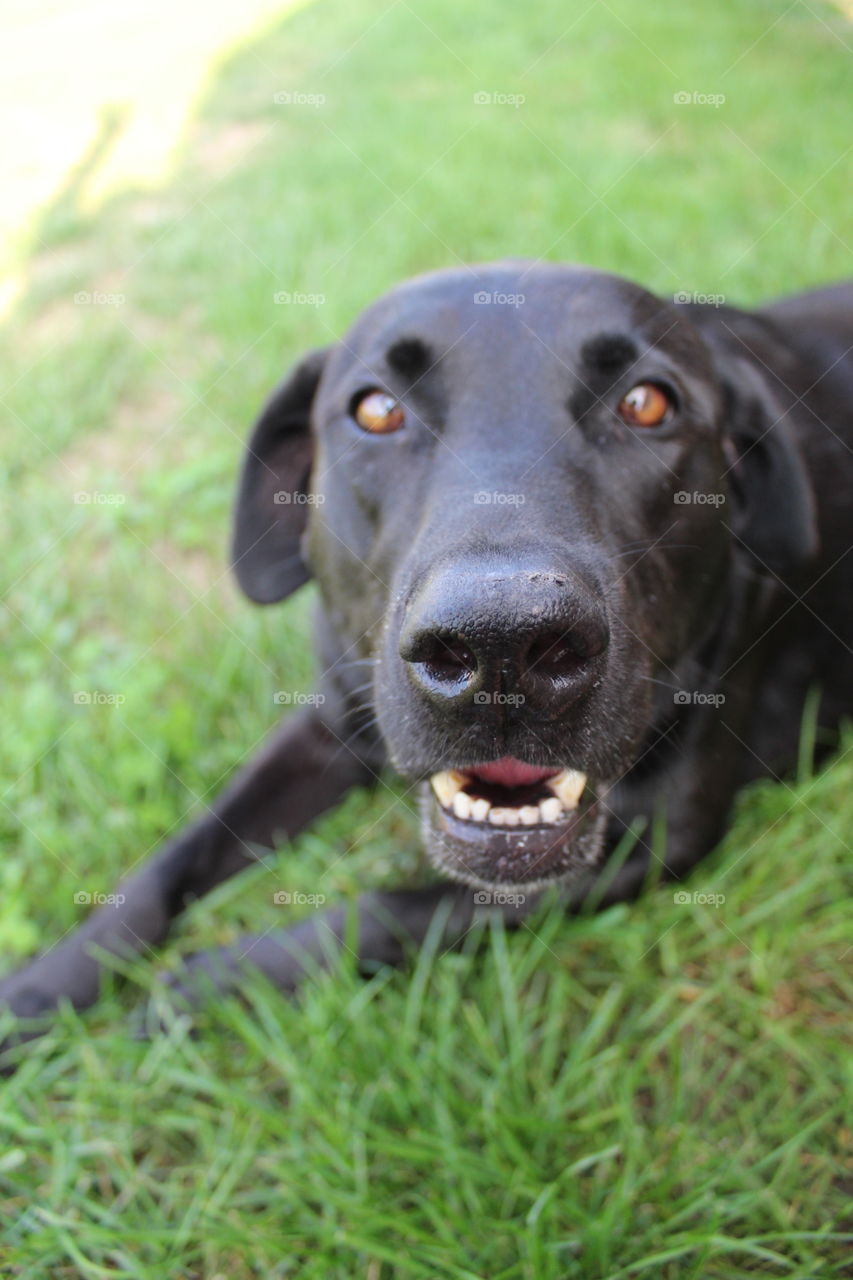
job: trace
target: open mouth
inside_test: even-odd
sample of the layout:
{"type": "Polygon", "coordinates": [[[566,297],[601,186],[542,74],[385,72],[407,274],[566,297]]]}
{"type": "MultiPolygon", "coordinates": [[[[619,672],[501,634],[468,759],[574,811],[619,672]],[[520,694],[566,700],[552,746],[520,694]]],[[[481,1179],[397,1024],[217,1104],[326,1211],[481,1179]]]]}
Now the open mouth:
{"type": "Polygon", "coordinates": [[[424,812],[427,846],[436,864],[454,877],[481,887],[522,883],[537,887],[575,874],[596,862],[601,847],[604,819],[597,796],[585,773],[573,768],[539,768],[509,757],[495,762],[434,773],[429,780],[430,798],[424,812]]]}
{"type": "Polygon", "coordinates": [[[552,825],[564,823],[568,815],[576,811],[587,784],[587,774],[571,769],[539,769],[510,758],[464,771],[452,770],[433,774],[430,783],[441,807],[463,821],[486,822],[495,827],[552,825]]]}

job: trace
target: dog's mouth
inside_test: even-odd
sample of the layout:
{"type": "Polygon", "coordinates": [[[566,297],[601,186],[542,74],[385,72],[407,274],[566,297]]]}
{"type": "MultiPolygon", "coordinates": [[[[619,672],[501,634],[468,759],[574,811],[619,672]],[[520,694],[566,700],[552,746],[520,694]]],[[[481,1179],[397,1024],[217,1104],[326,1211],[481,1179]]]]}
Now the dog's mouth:
{"type": "Polygon", "coordinates": [[[592,784],[586,773],[574,768],[539,768],[509,757],[495,762],[442,771],[431,775],[424,810],[425,838],[432,860],[446,873],[477,886],[524,884],[537,887],[561,879],[570,878],[594,863],[600,854],[604,821],[601,803],[603,789],[592,784]]]}
{"type": "Polygon", "coordinates": [[[430,785],[442,809],[464,822],[486,823],[495,828],[550,826],[562,823],[577,810],[588,780],[585,773],[567,768],[562,770],[537,768],[509,758],[463,770],[451,770],[432,774],[430,785]]]}

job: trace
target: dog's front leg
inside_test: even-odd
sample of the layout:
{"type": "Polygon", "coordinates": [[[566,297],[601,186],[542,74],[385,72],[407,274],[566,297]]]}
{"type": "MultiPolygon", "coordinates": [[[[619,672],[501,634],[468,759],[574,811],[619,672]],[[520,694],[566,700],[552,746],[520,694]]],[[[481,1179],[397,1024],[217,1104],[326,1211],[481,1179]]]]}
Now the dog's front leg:
{"type": "MultiPolygon", "coordinates": [[[[435,933],[435,943],[443,951],[459,946],[477,921],[499,914],[507,927],[518,926],[541,895],[532,894],[495,905],[480,905],[491,896],[464,885],[443,883],[423,888],[392,891],[375,890],[362,895],[350,908],[343,904],[308,917],[289,928],[239,937],[234,943],[185,956],[181,969],[168,977],[170,1006],[179,1011],[194,1010],[213,994],[240,991],[248,971],[259,971],[275,986],[287,993],[294,992],[308,975],[333,967],[344,948],[352,955],[359,971],[367,975],[382,966],[398,966],[423,943],[432,929],[435,933]]],[[[158,1030],[161,1019],[154,1004],[149,1009],[147,1031],[151,1031],[151,1015],[158,1030]]]]}
{"type": "Polygon", "coordinates": [[[203,816],[165,846],[150,861],[124,881],[114,896],[118,905],[102,905],[70,936],[0,983],[0,1010],[7,1007],[20,1018],[32,1018],[54,1008],[65,999],[80,1010],[94,1003],[98,994],[102,965],[95,951],[125,956],[150,950],[166,937],[172,920],[192,901],[241,870],[260,861],[277,839],[293,837],[311,820],[336,803],[351,786],[369,784],[374,776],[370,765],[311,708],[293,714],[203,816]]]}

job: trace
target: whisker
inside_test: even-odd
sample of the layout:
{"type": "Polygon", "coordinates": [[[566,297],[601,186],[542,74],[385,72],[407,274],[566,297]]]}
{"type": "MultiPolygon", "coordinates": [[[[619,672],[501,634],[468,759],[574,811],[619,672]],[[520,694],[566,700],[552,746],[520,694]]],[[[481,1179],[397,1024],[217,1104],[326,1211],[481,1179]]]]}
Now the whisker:
{"type": "Polygon", "coordinates": [[[677,692],[680,691],[680,686],[646,675],[641,675],[639,678],[643,680],[677,692]]]}
{"type": "Polygon", "coordinates": [[[657,543],[653,540],[643,545],[631,546],[613,554],[610,559],[618,559],[631,554],[642,554],[654,547],[657,546],[664,550],[700,550],[697,544],[683,544],[657,543]]]}
{"type": "Polygon", "coordinates": [[[360,694],[373,689],[375,683],[371,680],[351,690],[346,691],[353,697],[356,697],[360,694]]]}

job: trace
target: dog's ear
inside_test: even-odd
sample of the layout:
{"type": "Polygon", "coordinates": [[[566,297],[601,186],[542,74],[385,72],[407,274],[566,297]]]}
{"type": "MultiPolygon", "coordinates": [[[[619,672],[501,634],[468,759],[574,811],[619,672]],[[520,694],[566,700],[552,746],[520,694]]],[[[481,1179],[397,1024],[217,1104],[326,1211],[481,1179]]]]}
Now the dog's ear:
{"type": "Polygon", "coordinates": [[[739,544],[761,565],[782,577],[809,562],[818,550],[816,507],[812,487],[788,414],[763,373],[746,360],[736,359],[723,378],[725,405],[725,445],[732,502],[730,526],[739,544]]]}
{"type": "Polygon", "coordinates": [[[243,465],[236,502],[232,548],[232,566],[240,587],[251,600],[265,604],[283,600],[311,577],[299,550],[309,508],[305,500],[313,455],[310,422],[312,404],[329,348],[312,351],[302,359],[272,394],[252,429],[243,465]]]}

